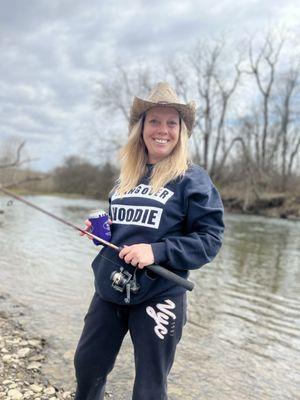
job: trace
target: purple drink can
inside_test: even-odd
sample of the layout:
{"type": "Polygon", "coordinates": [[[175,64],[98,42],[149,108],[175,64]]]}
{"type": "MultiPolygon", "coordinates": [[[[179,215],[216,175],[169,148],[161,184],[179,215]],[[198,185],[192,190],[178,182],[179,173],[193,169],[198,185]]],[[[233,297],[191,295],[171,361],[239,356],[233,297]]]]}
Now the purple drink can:
{"type": "MultiPolygon", "coordinates": [[[[90,232],[96,236],[107,241],[110,241],[111,237],[111,235],[110,226],[108,222],[109,216],[105,211],[100,209],[101,210],[93,210],[89,216],[89,221],[90,221],[92,225],[91,224],[90,232]]],[[[95,239],[93,239],[94,244],[98,246],[102,243],[95,239]]]]}

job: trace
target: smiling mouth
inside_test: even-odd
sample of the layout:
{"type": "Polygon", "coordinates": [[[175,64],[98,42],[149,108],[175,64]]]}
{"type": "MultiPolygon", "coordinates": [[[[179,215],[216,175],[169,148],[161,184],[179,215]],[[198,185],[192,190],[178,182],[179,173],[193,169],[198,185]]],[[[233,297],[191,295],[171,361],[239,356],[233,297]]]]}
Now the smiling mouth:
{"type": "Polygon", "coordinates": [[[155,142],[160,144],[164,144],[168,142],[168,140],[164,139],[154,139],[155,142]]]}

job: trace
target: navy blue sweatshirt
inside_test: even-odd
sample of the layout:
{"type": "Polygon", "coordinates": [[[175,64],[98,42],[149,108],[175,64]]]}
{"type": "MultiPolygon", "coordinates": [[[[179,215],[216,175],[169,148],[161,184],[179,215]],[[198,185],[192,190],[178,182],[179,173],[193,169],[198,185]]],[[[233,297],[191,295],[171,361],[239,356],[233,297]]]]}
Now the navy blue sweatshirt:
{"type": "MultiPolygon", "coordinates": [[[[218,192],[208,175],[201,167],[191,164],[183,177],[178,178],[170,182],[163,188],[156,193],[152,194],[149,184],[149,178],[152,166],[148,165],[148,172],[137,187],[129,191],[121,198],[112,192],[109,198],[109,212],[113,223],[111,227],[112,236],[110,241],[119,246],[141,243],[151,244],[154,256],[155,263],[171,270],[181,276],[187,278],[190,270],[199,268],[213,259],[221,247],[224,228],[223,219],[223,206],[218,192]]],[[[140,270],[124,262],[114,250],[104,246],[92,264],[95,276],[95,284],[96,292],[105,300],[123,305],[126,294],[116,291],[111,285],[111,275],[113,271],[118,271],[121,266],[131,274],[136,270],[137,282],[141,285],[138,294],[131,294],[131,304],[137,304],[152,298],[171,295],[178,295],[184,292],[184,288],[145,269],[140,270]]]]}

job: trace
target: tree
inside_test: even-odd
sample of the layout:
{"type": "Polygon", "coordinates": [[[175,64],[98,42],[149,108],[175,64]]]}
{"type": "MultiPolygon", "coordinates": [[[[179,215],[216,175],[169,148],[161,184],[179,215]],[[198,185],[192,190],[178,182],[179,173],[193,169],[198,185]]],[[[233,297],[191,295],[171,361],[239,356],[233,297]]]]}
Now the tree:
{"type": "Polygon", "coordinates": [[[0,161],[0,187],[12,187],[19,186],[26,183],[35,181],[39,181],[48,177],[48,175],[45,175],[28,173],[28,171],[22,171],[19,167],[34,160],[31,158],[23,158],[22,154],[24,153],[25,141],[21,142],[14,138],[8,140],[4,143],[1,148],[0,161]]]}
{"type": "Polygon", "coordinates": [[[294,163],[299,152],[300,144],[300,129],[298,120],[299,112],[294,110],[294,99],[299,97],[299,67],[295,68],[291,67],[287,72],[283,74],[281,81],[281,95],[279,98],[279,105],[277,109],[280,121],[270,160],[271,162],[277,153],[278,153],[281,147],[280,155],[281,157],[279,166],[281,174],[281,189],[285,190],[290,176],[291,176],[294,163]]]}
{"type": "Polygon", "coordinates": [[[231,111],[231,101],[235,93],[241,78],[241,65],[243,58],[241,50],[233,53],[230,44],[223,38],[219,38],[214,40],[200,40],[197,45],[188,52],[183,62],[173,61],[169,67],[169,76],[174,83],[177,91],[185,101],[194,97],[198,105],[196,120],[193,136],[192,135],[194,160],[208,170],[213,177],[218,175],[223,166],[220,160],[225,160],[220,156],[225,152],[229,150],[232,146],[229,136],[230,132],[226,126],[228,116],[231,111]],[[225,62],[228,53],[231,53],[231,58],[225,62]]]}
{"type": "Polygon", "coordinates": [[[123,141],[127,130],[129,119],[131,102],[134,95],[138,94],[141,96],[147,95],[152,86],[153,78],[153,74],[146,64],[140,63],[131,67],[126,67],[117,61],[109,75],[97,80],[96,85],[95,107],[101,114],[102,126],[100,130],[92,134],[98,139],[99,145],[96,145],[98,155],[103,159],[110,161],[107,155],[112,153],[113,157],[121,147],[123,141]]]}
{"type": "Polygon", "coordinates": [[[261,46],[255,55],[253,48],[253,41],[251,40],[249,44],[249,58],[250,70],[247,72],[252,75],[256,81],[257,87],[262,98],[262,108],[261,115],[262,119],[261,130],[257,136],[256,134],[256,143],[255,147],[256,151],[256,159],[260,168],[264,171],[270,166],[267,156],[267,147],[271,134],[271,102],[272,98],[271,96],[274,89],[276,72],[278,67],[279,57],[281,51],[284,43],[284,38],[281,37],[277,43],[272,36],[271,32],[268,32],[261,46]]]}

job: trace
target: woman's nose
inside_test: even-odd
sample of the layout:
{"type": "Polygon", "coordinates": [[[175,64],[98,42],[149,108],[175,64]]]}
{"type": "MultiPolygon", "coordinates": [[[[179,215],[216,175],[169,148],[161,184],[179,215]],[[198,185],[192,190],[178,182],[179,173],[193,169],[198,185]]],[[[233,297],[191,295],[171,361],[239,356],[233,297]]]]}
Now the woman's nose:
{"type": "Polygon", "coordinates": [[[159,132],[163,134],[167,134],[168,132],[168,127],[167,123],[163,123],[163,121],[160,125],[159,130],[159,132]]]}

